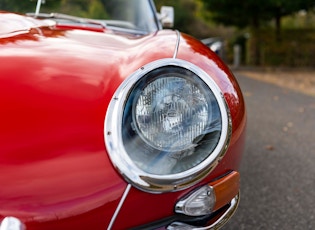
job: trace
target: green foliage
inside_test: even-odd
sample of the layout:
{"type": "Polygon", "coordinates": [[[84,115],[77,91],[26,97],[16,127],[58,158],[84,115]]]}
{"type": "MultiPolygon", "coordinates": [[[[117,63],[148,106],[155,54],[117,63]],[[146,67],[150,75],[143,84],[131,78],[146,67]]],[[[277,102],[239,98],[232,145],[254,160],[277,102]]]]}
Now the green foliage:
{"type": "MultiPolygon", "coordinates": [[[[41,12],[57,12],[69,14],[83,17],[96,18],[106,18],[106,12],[104,6],[100,0],[45,0],[41,7],[41,12]]],[[[35,12],[36,7],[37,3],[37,0],[0,0],[0,9],[7,11],[20,13],[35,12]]]]}
{"type": "Polygon", "coordinates": [[[314,6],[314,0],[266,0],[262,1],[252,0],[244,0],[240,1],[230,0],[202,0],[205,6],[212,14],[212,19],[218,23],[230,26],[236,26],[241,28],[249,26],[256,27],[261,25],[261,24],[274,18],[280,17],[291,14],[300,10],[303,9],[307,10],[314,6]]]}
{"type": "Polygon", "coordinates": [[[102,19],[106,18],[106,14],[105,9],[103,5],[100,1],[96,0],[91,0],[90,5],[89,3],[87,14],[86,12],[85,17],[90,18],[102,19]]]}
{"type": "Polygon", "coordinates": [[[157,0],[155,1],[156,5],[158,11],[162,5],[168,6],[172,6],[174,7],[175,15],[175,28],[176,28],[184,32],[188,32],[189,30],[190,25],[193,24],[196,19],[195,15],[196,9],[197,6],[195,1],[193,0],[180,0],[176,1],[172,0],[157,0]]]}
{"type": "MultiPolygon", "coordinates": [[[[156,5],[158,12],[162,5],[174,6],[175,12],[175,28],[199,38],[222,36],[230,40],[226,43],[232,45],[227,52],[227,57],[233,57],[232,51],[232,47],[235,43],[242,44],[243,51],[244,63],[249,64],[272,66],[276,65],[289,66],[315,66],[315,14],[306,13],[310,8],[314,10],[314,0],[266,0],[262,1],[252,0],[242,0],[238,1],[232,0],[155,0],[156,5]],[[231,31],[236,31],[221,25],[232,26],[242,28],[241,32],[232,39],[231,31]],[[249,39],[244,39],[244,34],[250,34],[249,39]],[[304,14],[296,13],[303,9],[304,14]],[[281,39],[277,36],[281,34],[281,39]],[[242,41],[238,40],[242,37],[242,41]]],[[[58,12],[90,18],[107,18],[110,9],[116,12],[120,13],[120,4],[126,4],[121,0],[46,0],[41,8],[41,12],[58,12]]],[[[35,11],[37,0],[0,0],[0,10],[22,13],[31,12],[35,11]]]]}
{"type": "Polygon", "coordinates": [[[84,0],[61,0],[60,6],[58,10],[56,11],[63,13],[69,14],[82,17],[93,18],[99,19],[104,18],[106,18],[106,12],[104,7],[101,1],[99,0],[88,0],[90,1],[84,0]]]}
{"type": "Polygon", "coordinates": [[[299,12],[283,18],[282,23],[282,28],[287,29],[297,29],[301,28],[310,29],[315,29],[315,13],[311,11],[307,12],[303,10],[299,12]]]}
{"type": "Polygon", "coordinates": [[[87,4],[84,3],[87,1],[81,0],[61,0],[60,6],[58,10],[57,8],[57,12],[74,15],[77,16],[83,16],[86,11],[87,7],[87,4]]]}
{"type": "Polygon", "coordinates": [[[210,0],[212,1],[203,0],[205,6],[211,13],[211,18],[216,22],[228,26],[236,26],[241,28],[250,25],[257,25],[263,19],[270,19],[270,13],[264,14],[265,8],[264,4],[268,1],[246,0],[241,1],[229,0],[210,0]]]}
{"type": "Polygon", "coordinates": [[[191,34],[199,38],[208,37],[210,32],[209,27],[205,22],[204,17],[206,13],[203,9],[203,4],[201,0],[155,0],[156,7],[158,12],[162,6],[174,6],[175,16],[174,28],[186,33],[191,34]]]}
{"type": "Polygon", "coordinates": [[[261,29],[263,25],[267,25],[270,20],[274,18],[275,26],[275,38],[276,42],[281,42],[281,18],[286,15],[288,15],[303,9],[307,10],[314,6],[314,0],[266,0],[262,1],[252,0],[244,0],[240,1],[230,0],[202,0],[208,10],[212,12],[211,17],[215,22],[230,26],[235,26],[241,28],[249,27],[251,36],[248,47],[251,64],[258,65],[262,64],[262,44],[261,29]]]}
{"type": "Polygon", "coordinates": [[[278,66],[301,67],[315,67],[315,31],[311,29],[285,29],[281,32],[283,38],[281,43],[276,42],[274,35],[274,31],[269,29],[270,30],[262,30],[262,65],[267,66],[278,66]]]}
{"type": "MultiPolygon", "coordinates": [[[[8,11],[13,12],[20,13],[35,12],[36,7],[37,3],[37,0],[1,0],[0,3],[0,10],[8,11]]],[[[42,5],[47,8],[53,8],[60,4],[60,0],[47,0],[44,2],[46,3],[42,5]]]]}
{"type": "Polygon", "coordinates": [[[314,0],[268,0],[270,1],[269,5],[269,9],[272,10],[273,10],[273,12],[281,16],[284,16],[289,15],[296,12],[300,10],[307,10],[312,8],[313,6],[314,8],[314,0]]]}

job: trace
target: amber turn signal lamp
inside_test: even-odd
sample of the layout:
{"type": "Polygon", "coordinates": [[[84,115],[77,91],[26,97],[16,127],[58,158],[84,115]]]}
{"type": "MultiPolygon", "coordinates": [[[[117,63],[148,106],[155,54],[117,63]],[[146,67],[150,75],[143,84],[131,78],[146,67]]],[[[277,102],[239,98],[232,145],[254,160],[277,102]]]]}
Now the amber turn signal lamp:
{"type": "Polygon", "coordinates": [[[213,188],[215,194],[216,200],[214,208],[213,206],[213,211],[217,210],[221,208],[227,204],[239,193],[240,185],[240,175],[237,171],[232,171],[231,173],[217,180],[210,183],[209,185],[213,188]]]}

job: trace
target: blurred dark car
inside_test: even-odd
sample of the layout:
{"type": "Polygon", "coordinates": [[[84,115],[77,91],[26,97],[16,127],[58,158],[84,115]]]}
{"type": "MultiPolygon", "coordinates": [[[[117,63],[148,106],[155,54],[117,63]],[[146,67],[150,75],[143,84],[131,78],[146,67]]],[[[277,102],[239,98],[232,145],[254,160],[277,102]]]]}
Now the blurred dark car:
{"type": "Polygon", "coordinates": [[[201,40],[201,42],[207,46],[214,52],[219,56],[222,58],[224,55],[224,43],[222,39],[218,37],[209,37],[211,38],[206,38],[201,40]]]}

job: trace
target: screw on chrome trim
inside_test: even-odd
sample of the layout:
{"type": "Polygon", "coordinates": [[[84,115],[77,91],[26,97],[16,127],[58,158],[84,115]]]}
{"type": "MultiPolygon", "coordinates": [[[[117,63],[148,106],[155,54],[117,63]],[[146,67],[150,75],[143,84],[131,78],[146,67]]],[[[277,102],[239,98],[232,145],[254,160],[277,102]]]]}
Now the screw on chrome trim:
{"type": "Polygon", "coordinates": [[[109,132],[108,130],[107,135],[111,135],[112,134],[110,130],[109,132]]]}

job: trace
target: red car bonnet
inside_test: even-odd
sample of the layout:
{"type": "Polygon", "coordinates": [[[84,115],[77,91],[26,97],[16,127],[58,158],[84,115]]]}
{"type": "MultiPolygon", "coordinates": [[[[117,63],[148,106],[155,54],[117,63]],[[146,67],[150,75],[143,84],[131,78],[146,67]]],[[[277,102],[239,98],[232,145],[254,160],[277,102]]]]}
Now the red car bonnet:
{"type": "Polygon", "coordinates": [[[0,179],[1,187],[0,194],[1,216],[16,216],[27,222],[41,222],[80,216],[80,226],[86,222],[91,228],[90,215],[102,215],[99,219],[103,223],[95,223],[96,226],[107,226],[122,195],[126,184],[109,161],[104,144],[103,128],[105,115],[108,104],[115,90],[125,78],[137,69],[151,61],[173,56],[177,35],[170,31],[151,34],[146,36],[118,35],[111,31],[100,33],[78,30],[63,30],[36,19],[8,13],[0,13],[0,103],[1,107],[0,156],[0,179]],[[157,48],[161,47],[158,52],[146,52],[157,48]]]}

